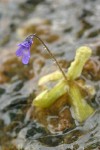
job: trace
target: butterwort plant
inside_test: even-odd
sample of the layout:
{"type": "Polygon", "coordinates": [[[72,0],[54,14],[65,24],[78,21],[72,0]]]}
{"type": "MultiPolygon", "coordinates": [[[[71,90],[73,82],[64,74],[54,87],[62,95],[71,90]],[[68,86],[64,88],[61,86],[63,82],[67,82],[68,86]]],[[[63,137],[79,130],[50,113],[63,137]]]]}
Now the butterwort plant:
{"type": "Polygon", "coordinates": [[[23,42],[18,45],[19,48],[17,49],[16,54],[17,56],[22,58],[22,63],[24,64],[28,64],[30,59],[30,50],[33,43],[34,38],[37,38],[43,45],[53,59],[56,63],[59,69],[59,71],[53,73],[40,78],[38,85],[40,86],[45,84],[46,82],[51,81],[57,80],[59,81],[52,89],[48,89],[48,88],[40,93],[41,94],[37,95],[35,99],[33,100],[32,105],[33,106],[44,108],[49,108],[55,101],[66,93],[67,93],[69,98],[68,100],[70,103],[75,115],[75,118],[80,122],[82,122],[88,118],[94,111],[94,109],[85,101],[86,95],[81,91],[84,91],[84,93],[88,93],[87,96],[90,95],[90,97],[94,95],[95,93],[95,89],[92,87],[88,85],[80,85],[76,79],[81,75],[84,65],[86,62],[90,57],[92,52],[90,48],[86,46],[83,46],[77,49],[76,51],[76,55],[74,61],[73,61],[68,69],[67,73],[65,73],[59,64],[56,58],[55,57],[43,41],[40,37],[35,34],[31,34],[33,35],[29,35],[23,42]]]}

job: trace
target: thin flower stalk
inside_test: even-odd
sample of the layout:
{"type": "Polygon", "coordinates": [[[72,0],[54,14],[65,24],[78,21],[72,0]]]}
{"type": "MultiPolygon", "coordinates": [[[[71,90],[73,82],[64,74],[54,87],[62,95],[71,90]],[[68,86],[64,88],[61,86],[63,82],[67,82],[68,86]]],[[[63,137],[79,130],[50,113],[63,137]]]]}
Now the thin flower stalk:
{"type": "Polygon", "coordinates": [[[16,52],[16,56],[19,57],[23,58],[22,59],[22,63],[24,64],[28,64],[30,59],[30,51],[31,45],[33,44],[33,40],[35,36],[43,45],[50,55],[51,57],[55,62],[62,74],[65,80],[67,80],[66,76],[63,70],[59,64],[57,60],[53,54],[46,45],[41,38],[36,35],[37,34],[31,34],[33,35],[29,35],[23,42],[18,45],[19,47],[16,52]]]}

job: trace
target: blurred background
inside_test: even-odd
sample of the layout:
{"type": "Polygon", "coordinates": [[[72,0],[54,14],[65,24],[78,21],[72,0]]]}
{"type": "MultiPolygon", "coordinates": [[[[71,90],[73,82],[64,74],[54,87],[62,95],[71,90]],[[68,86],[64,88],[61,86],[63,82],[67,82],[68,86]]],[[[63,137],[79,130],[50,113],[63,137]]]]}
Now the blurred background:
{"type": "Polygon", "coordinates": [[[99,150],[100,138],[100,114],[99,116],[100,108],[99,110],[100,102],[100,0],[0,0],[0,150],[18,150],[16,149],[35,150],[74,150],[78,149],[79,150],[99,150]],[[30,62],[26,67],[22,64],[20,59],[16,58],[15,53],[17,48],[17,44],[23,41],[28,35],[33,33],[37,33],[43,40],[56,57],[62,67],[66,72],[71,60],[73,60],[75,54],[76,48],[82,45],[87,45],[91,47],[93,51],[93,62],[90,63],[91,67],[87,82],[96,87],[97,93],[96,93],[94,106],[97,110],[93,116],[82,125],[76,124],[73,129],[72,127],[66,131],[62,134],[52,134],[44,129],[46,128],[40,124],[32,119],[27,122],[25,120],[28,112],[29,112],[33,98],[35,97],[38,92],[37,82],[40,77],[57,69],[56,65],[52,62],[49,55],[43,48],[38,41],[35,40],[31,50],[31,57],[30,62]]]}

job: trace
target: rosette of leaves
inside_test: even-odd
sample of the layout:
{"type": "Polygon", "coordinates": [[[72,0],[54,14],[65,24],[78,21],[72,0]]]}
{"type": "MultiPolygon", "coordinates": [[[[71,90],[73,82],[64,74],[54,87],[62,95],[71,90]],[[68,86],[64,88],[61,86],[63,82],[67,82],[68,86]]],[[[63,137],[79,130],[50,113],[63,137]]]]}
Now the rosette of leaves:
{"type": "Polygon", "coordinates": [[[86,84],[87,83],[81,84],[83,83],[78,82],[77,78],[79,78],[82,72],[84,65],[86,62],[90,57],[92,53],[91,49],[90,48],[86,46],[82,46],[76,50],[76,55],[74,61],[73,61],[68,69],[68,71],[66,74],[66,78],[67,80],[64,79],[62,74],[60,71],[56,71],[41,78],[40,79],[38,83],[39,86],[45,85],[48,82],[57,81],[57,83],[53,88],[49,89],[47,88],[40,93],[33,101],[32,105],[37,107],[44,108],[48,108],[52,105],[53,105],[55,101],[56,101],[62,96],[66,93],[68,94],[68,100],[70,103],[71,107],[74,112],[74,116],[79,122],[83,122],[84,121],[92,114],[93,114],[94,110],[91,105],[87,103],[86,98],[88,96],[90,98],[94,97],[95,91],[94,87],[91,86],[86,84]]]}

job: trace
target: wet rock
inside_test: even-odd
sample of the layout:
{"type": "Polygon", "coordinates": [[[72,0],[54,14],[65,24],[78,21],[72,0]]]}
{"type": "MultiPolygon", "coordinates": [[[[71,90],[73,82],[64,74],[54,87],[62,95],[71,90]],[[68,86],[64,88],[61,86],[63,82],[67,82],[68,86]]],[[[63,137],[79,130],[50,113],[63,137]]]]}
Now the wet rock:
{"type": "Polygon", "coordinates": [[[100,80],[100,61],[98,57],[93,57],[95,58],[92,58],[88,61],[84,67],[84,69],[83,73],[88,77],[89,75],[89,79],[90,78],[97,81],[100,80]]]}
{"type": "Polygon", "coordinates": [[[74,122],[71,115],[70,111],[68,107],[68,103],[66,99],[66,95],[64,96],[63,96],[57,101],[49,108],[47,109],[35,108],[32,113],[32,115],[33,113],[32,118],[34,118],[46,127],[51,133],[62,132],[67,129],[69,129],[73,127],[74,126],[74,122]]]}
{"type": "Polygon", "coordinates": [[[8,81],[9,79],[10,78],[6,77],[6,75],[4,75],[1,71],[0,73],[0,83],[4,83],[8,81]]]}
{"type": "Polygon", "coordinates": [[[3,46],[7,44],[10,40],[10,35],[3,35],[5,36],[1,38],[3,39],[0,40],[0,46],[3,46]]]}
{"type": "Polygon", "coordinates": [[[5,89],[4,89],[0,87],[0,95],[4,94],[5,93],[5,89]]]}

